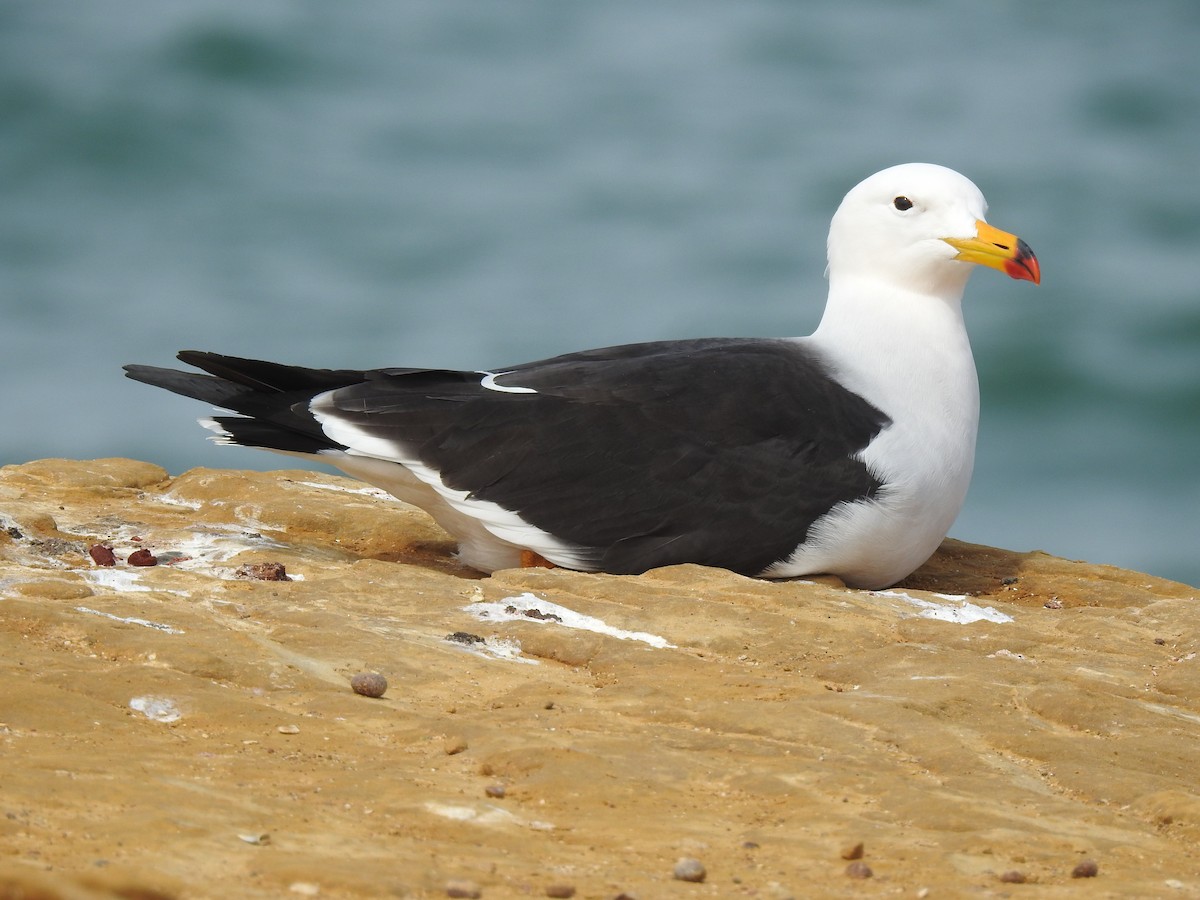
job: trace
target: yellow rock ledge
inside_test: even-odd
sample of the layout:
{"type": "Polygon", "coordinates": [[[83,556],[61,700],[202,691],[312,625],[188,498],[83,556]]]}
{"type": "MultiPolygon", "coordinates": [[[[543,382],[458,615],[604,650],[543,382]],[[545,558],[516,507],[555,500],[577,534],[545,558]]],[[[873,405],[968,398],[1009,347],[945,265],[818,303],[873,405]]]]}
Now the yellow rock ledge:
{"type": "Polygon", "coordinates": [[[1200,889],[1200,621],[1194,588],[1129,571],[948,541],[926,566],[891,592],[860,592],[825,583],[759,581],[693,565],[628,578],[529,568],[481,577],[453,561],[451,543],[424,514],[345,478],[309,472],[190,471],[174,478],[148,462],[43,460],[0,469],[0,897],[541,897],[668,897],[1012,896],[1033,889],[1038,897],[1198,896],[1200,889]],[[352,692],[350,677],[368,671],[385,675],[389,688],[379,700],[352,692]],[[240,566],[281,563],[290,581],[239,577],[240,566]],[[672,870],[683,856],[703,863],[703,883],[675,880],[672,870]],[[96,544],[112,548],[115,565],[99,565],[89,552],[96,544]],[[1094,878],[1071,877],[1085,858],[1098,864],[1094,878]],[[862,858],[847,866],[844,849],[863,843],[862,858]],[[130,565],[140,549],[158,565],[130,565]]]}

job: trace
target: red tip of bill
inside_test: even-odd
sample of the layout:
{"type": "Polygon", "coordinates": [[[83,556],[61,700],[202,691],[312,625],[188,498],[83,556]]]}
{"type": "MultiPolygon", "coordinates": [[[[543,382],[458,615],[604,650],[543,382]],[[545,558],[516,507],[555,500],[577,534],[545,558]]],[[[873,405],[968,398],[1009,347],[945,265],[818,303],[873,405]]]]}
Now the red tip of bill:
{"type": "Polygon", "coordinates": [[[1018,240],[1016,254],[1012,259],[1005,261],[1004,267],[1007,274],[1014,279],[1031,281],[1036,284],[1040,284],[1040,266],[1034,254],[1028,245],[1022,240],[1018,240]]]}

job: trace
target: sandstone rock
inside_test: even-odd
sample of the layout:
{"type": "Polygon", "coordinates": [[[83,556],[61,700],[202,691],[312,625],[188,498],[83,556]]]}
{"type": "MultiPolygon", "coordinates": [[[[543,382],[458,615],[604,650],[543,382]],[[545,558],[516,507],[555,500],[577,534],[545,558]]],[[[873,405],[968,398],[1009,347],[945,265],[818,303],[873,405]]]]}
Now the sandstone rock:
{"type": "Polygon", "coordinates": [[[447,883],[469,877],[485,896],[521,895],[533,885],[572,884],[581,896],[667,895],[680,848],[701,848],[713,894],[770,893],[782,879],[812,897],[847,889],[829,856],[847,835],[870,843],[872,865],[899,894],[985,895],[1014,861],[1039,884],[1066,884],[1081,857],[1102,860],[1104,889],[1115,896],[1157,896],[1166,884],[1200,885],[1200,787],[1200,615],[1196,589],[1116,568],[948,542],[927,565],[891,592],[850,591],[833,583],[764,582],[697,566],[676,566],[632,578],[530,568],[482,577],[453,561],[450,541],[420,512],[344,478],[299,471],[265,473],[194,470],[173,479],[156,466],[127,460],[46,460],[0,469],[0,727],[5,773],[0,782],[0,885],[28,880],[31,864],[91,891],[98,871],[121,873],[120,891],[277,898],[301,882],[334,897],[445,895],[447,883]],[[382,669],[404,689],[375,704],[346,691],[354,672],[382,669]],[[158,722],[129,706],[139,696],[169,699],[180,717],[158,722]],[[293,581],[235,578],[239,565],[282,564],[293,581]],[[152,547],[160,565],[137,568],[122,562],[141,545],[152,547]],[[487,610],[530,609],[543,600],[557,605],[553,614],[498,616],[487,610]],[[116,565],[98,567],[87,554],[99,542],[115,549],[116,565]],[[270,832],[270,847],[249,847],[232,835],[270,832]],[[449,755],[448,735],[470,750],[449,755]],[[504,784],[503,803],[486,790],[504,784]],[[483,641],[446,641],[457,632],[483,641]]]}

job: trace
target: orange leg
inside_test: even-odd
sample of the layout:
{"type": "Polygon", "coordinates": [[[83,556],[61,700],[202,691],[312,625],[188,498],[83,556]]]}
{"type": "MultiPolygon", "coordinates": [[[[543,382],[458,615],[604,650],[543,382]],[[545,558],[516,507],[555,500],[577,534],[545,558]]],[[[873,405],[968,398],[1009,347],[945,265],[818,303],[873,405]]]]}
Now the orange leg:
{"type": "Polygon", "coordinates": [[[534,551],[526,549],[522,549],[520,556],[520,564],[521,568],[530,568],[534,567],[547,568],[556,568],[556,566],[534,551]]]}

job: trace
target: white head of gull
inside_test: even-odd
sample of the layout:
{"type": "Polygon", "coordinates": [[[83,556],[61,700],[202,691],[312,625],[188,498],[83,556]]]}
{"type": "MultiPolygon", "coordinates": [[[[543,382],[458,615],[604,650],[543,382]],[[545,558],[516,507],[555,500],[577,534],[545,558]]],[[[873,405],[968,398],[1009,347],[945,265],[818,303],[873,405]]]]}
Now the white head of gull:
{"type": "Polygon", "coordinates": [[[823,318],[811,338],[799,340],[828,358],[838,381],[886,413],[892,421],[859,456],[883,484],[870,503],[853,502],[836,507],[810,531],[809,540],[771,572],[777,574],[823,571],[854,571],[848,582],[868,587],[884,587],[906,576],[932,554],[960,512],[971,479],[979,414],[978,381],[960,302],[975,263],[999,269],[1014,278],[1041,282],[1037,259],[1022,240],[985,223],[987,204],[980,190],[960,173],[941,166],[915,163],[896,166],[874,174],[849,191],[832,220],[828,242],[829,293],[823,318]]]}

